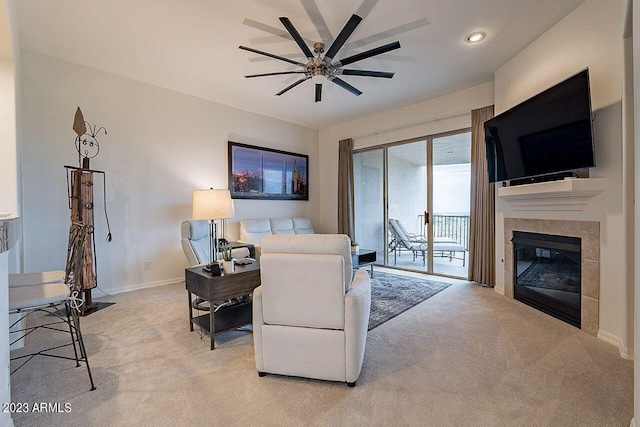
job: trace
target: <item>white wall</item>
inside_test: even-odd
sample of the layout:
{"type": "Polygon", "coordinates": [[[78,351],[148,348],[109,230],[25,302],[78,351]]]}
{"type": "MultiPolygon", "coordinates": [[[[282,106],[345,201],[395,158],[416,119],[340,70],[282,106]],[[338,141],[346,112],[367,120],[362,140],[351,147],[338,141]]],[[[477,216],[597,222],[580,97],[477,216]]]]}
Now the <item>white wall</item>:
{"type": "Polygon", "coordinates": [[[320,196],[320,228],[325,232],[337,232],[338,141],[347,138],[354,138],[355,149],[466,128],[471,124],[470,110],[493,104],[494,96],[493,81],[463,90],[394,110],[320,130],[320,165],[323,183],[320,196]]]}
{"type": "Polygon", "coordinates": [[[625,245],[630,219],[624,205],[624,194],[632,195],[632,187],[625,188],[623,160],[622,115],[623,44],[623,0],[588,0],[495,72],[495,95],[496,115],[553,85],[588,67],[590,71],[592,107],[595,114],[594,129],[597,167],[591,169],[591,177],[606,177],[607,189],[593,200],[582,212],[514,212],[508,203],[497,197],[496,204],[496,283],[497,290],[502,292],[504,285],[504,245],[498,243],[504,241],[503,221],[505,217],[520,217],[599,221],[601,226],[600,305],[599,337],[619,346],[622,356],[633,351],[632,305],[627,303],[633,266],[628,259],[629,248],[625,245]]]}
{"type": "Polygon", "coordinates": [[[77,165],[72,124],[76,107],[80,106],[88,123],[107,127],[108,136],[100,135],[100,155],[91,162],[91,168],[106,171],[108,211],[114,242],[105,243],[106,228],[103,210],[101,179],[95,179],[96,234],[99,286],[109,293],[182,280],[187,262],[180,245],[180,222],[191,217],[191,201],[193,189],[227,188],[227,141],[231,140],[310,155],[310,201],[235,201],[236,214],[229,227],[229,237],[238,238],[238,220],[253,217],[308,216],[318,224],[319,191],[318,134],[316,130],[243,111],[28,51],[23,51],[21,64],[24,147],[23,173],[24,251],[25,272],[64,268],[69,216],[64,165],[77,165]],[[151,261],[151,270],[144,271],[143,264],[151,261]]]}

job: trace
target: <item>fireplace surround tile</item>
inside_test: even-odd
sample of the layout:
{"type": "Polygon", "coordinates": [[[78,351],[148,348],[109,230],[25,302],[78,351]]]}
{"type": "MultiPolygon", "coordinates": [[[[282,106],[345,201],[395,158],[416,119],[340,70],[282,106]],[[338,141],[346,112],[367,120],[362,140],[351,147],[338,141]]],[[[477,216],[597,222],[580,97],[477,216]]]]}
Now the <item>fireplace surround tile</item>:
{"type": "Polygon", "coordinates": [[[518,230],[521,231],[535,232],[538,233],[542,232],[541,227],[542,229],[542,221],[536,219],[518,218],[518,230]]]}
{"type": "Polygon", "coordinates": [[[597,336],[598,328],[598,317],[599,305],[598,300],[583,296],[581,300],[581,313],[582,319],[581,324],[581,328],[583,331],[595,336],[597,336]]]}
{"type": "Polygon", "coordinates": [[[599,265],[598,261],[583,259],[582,264],[581,283],[583,296],[598,300],[599,298],[599,265]]]}
{"type": "Polygon", "coordinates": [[[600,258],[599,257],[599,239],[591,238],[589,239],[583,239],[582,248],[582,255],[584,259],[598,262],[600,258]]]}
{"type": "Polygon", "coordinates": [[[511,238],[513,229],[518,228],[518,220],[515,218],[505,218],[504,223],[504,244],[507,245],[511,245],[511,238]]]}
{"type": "Polygon", "coordinates": [[[597,335],[599,324],[599,298],[600,276],[599,260],[600,246],[600,222],[592,221],[549,220],[525,218],[504,218],[504,225],[505,233],[504,238],[505,280],[504,295],[509,298],[514,298],[513,274],[512,270],[513,260],[513,246],[511,242],[513,231],[519,231],[575,237],[581,238],[582,263],[581,268],[581,329],[589,334],[597,335]]]}

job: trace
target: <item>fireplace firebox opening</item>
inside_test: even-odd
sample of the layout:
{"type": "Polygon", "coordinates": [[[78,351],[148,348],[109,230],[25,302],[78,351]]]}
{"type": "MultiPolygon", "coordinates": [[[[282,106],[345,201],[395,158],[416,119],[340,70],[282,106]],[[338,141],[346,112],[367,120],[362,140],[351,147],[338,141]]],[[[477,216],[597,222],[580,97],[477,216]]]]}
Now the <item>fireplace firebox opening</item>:
{"type": "Polygon", "coordinates": [[[513,231],[513,270],[514,298],[528,305],[577,327],[581,328],[581,239],[577,237],[561,236],[517,231],[513,231]]]}

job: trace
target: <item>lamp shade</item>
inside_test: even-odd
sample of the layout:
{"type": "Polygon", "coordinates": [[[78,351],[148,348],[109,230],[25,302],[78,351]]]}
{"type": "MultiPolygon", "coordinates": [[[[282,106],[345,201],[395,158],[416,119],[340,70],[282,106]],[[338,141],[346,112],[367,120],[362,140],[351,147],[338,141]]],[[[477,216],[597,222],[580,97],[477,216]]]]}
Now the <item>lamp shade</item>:
{"type": "Polygon", "coordinates": [[[196,190],[193,194],[193,220],[211,220],[232,218],[234,215],[234,204],[231,198],[229,190],[219,189],[210,189],[206,190],[196,190]]]}

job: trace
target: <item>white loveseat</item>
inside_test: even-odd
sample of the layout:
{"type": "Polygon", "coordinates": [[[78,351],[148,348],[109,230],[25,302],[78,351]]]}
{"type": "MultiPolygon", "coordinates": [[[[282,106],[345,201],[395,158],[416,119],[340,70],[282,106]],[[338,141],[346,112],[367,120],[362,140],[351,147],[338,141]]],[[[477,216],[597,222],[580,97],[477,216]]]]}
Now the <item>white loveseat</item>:
{"type": "Polygon", "coordinates": [[[262,239],[261,272],[261,285],[253,292],[253,335],[256,367],[261,377],[269,373],[345,382],[353,387],[360,374],[364,356],[371,300],[371,282],[366,270],[359,270],[353,275],[349,236],[319,234],[314,235],[278,235],[266,236],[262,239]]]}
{"type": "Polygon", "coordinates": [[[240,241],[253,244],[255,248],[255,258],[259,259],[261,255],[261,239],[266,236],[275,235],[308,234],[315,234],[311,220],[303,217],[294,217],[292,218],[251,219],[245,219],[240,221],[240,241]]]}

